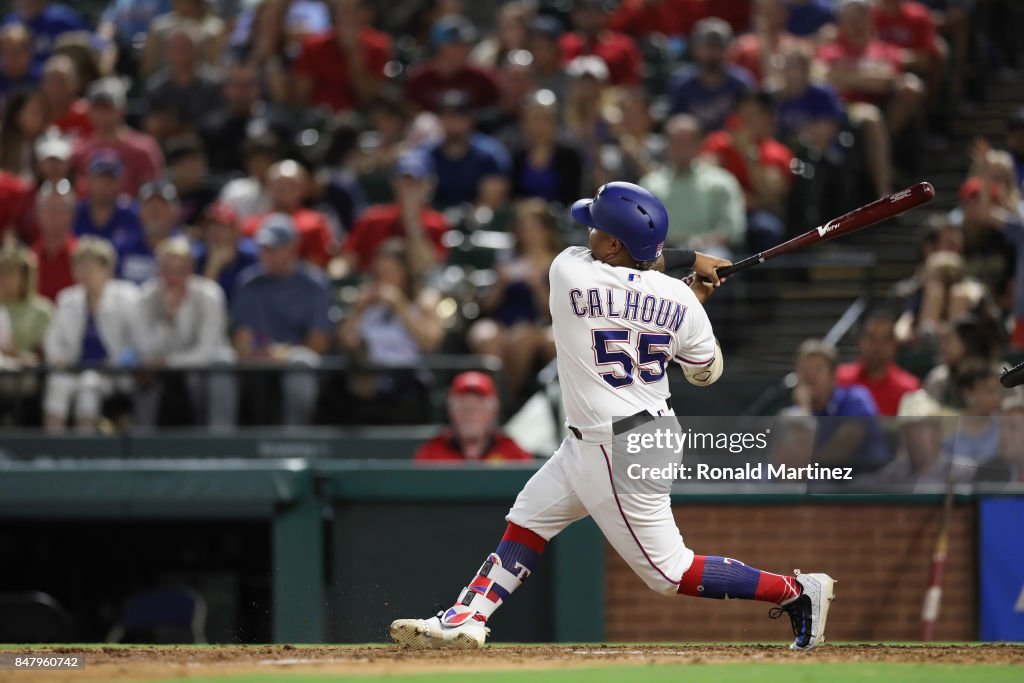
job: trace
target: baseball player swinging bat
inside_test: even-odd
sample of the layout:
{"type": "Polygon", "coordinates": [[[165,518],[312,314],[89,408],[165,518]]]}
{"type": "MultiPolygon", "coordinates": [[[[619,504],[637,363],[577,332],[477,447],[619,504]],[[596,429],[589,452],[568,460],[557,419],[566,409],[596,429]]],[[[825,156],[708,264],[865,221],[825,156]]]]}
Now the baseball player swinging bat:
{"type": "Polygon", "coordinates": [[[929,182],[919,182],[905,189],[862,206],[792,239],[757,254],[752,255],[737,262],[717,269],[719,277],[727,277],[779,256],[796,252],[813,245],[838,238],[871,226],[932,201],[935,195],[934,187],[929,182]]]}
{"type": "MultiPolygon", "coordinates": [[[[755,600],[771,603],[770,617],[789,616],[795,638],[789,648],[802,652],[823,643],[829,607],[834,596],[834,579],[823,573],[774,574],[726,557],[699,554],[685,545],[672,513],[668,492],[621,495],[612,469],[614,435],[628,432],[660,416],[672,416],[668,367],[677,363],[690,383],[701,387],[714,383],[725,369],[722,352],[702,303],[715,289],[700,281],[687,284],[658,270],[689,266],[698,276],[714,278],[716,270],[729,262],[691,251],[663,250],[669,220],[665,207],[652,193],[632,183],[614,182],[602,186],[594,198],[578,200],[569,211],[576,221],[589,227],[589,247],[569,247],[555,258],[549,271],[549,304],[568,434],[552,457],[528,481],[505,518],[508,525],[502,538],[449,608],[428,619],[397,619],[389,630],[394,641],[406,647],[471,649],[484,645],[493,614],[536,569],[547,543],[570,524],[590,515],[615,550],[648,587],[662,595],[755,600]]],[[[843,228],[834,222],[823,230],[823,236],[843,228]]],[[[583,566],[593,559],[579,556],[576,561],[583,566]]]]}

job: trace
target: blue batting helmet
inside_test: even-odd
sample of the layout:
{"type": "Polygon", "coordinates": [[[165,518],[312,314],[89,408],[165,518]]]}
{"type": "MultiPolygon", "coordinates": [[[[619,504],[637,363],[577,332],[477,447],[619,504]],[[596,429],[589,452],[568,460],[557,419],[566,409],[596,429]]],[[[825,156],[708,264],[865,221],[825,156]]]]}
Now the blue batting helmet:
{"type": "Polygon", "coordinates": [[[637,261],[653,261],[661,256],[668,228],[668,214],[662,202],[649,191],[632,183],[616,181],[601,186],[593,199],[580,199],[572,205],[570,212],[575,221],[609,234],[623,242],[630,255],[637,261]]]}

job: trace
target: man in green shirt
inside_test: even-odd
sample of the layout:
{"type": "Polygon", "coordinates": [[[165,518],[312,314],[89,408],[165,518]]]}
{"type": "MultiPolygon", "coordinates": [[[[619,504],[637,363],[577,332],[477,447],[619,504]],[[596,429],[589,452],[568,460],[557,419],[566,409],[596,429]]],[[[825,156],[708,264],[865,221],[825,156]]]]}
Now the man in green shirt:
{"type": "Polygon", "coordinates": [[[734,176],[718,166],[699,158],[702,140],[701,125],[695,117],[681,113],[671,118],[666,125],[669,163],[641,178],[640,185],[651,191],[666,205],[670,218],[667,245],[698,250],[728,259],[733,247],[743,245],[746,229],[744,194],[734,176]]]}

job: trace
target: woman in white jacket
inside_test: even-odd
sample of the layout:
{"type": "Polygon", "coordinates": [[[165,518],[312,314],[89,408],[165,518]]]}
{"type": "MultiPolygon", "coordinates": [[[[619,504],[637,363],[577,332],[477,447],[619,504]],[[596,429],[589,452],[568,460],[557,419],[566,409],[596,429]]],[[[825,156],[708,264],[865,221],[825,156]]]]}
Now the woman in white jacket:
{"type": "Polygon", "coordinates": [[[95,365],[95,369],[52,372],[48,378],[44,401],[45,423],[49,430],[61,430],[66,427],[69,411],[73,403],[75,422],[79,429],[91,430],[96,428],[103,399],[114,391],[115,383],[111,376],[103,372],[102,367],[128,364],[134,353],[131,319],[139,291],[133,283],[112,279],[116,263],[116,252],[108,241],[99,237],[86,236],[79,239],[72,256],[72,262],[76,284],[62,291],[57,298],[56,312],[46,336],[44,345],[47,363],[56,369],[95,365]]]}

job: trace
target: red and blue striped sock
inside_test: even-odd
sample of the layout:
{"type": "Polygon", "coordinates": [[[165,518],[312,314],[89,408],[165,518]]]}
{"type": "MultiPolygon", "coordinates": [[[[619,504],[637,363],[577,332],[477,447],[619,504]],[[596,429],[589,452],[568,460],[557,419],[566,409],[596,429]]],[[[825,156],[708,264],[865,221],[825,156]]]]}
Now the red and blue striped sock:
{"type": "Polygon", "coordinates": [[[451,626],[456,626],[471,618],[485,623],[493,613],[536,569],[547,542],[534,532],[510,522],[497,548],[489,555],[470,583],[461,593],[457,602],[442,616],[442,622],[451,626]]]}
{"type": "Polygon", "coordinates": [[[719,599],[731,598],[764,601],[782,605],[791,601],[800,595],[801,589],[794,576],[784,576],[756,569],[734,559],[715,556],[703,556],[697,555],[689,569],[683,574],[677,593],[692,596],[719,599]]]}

